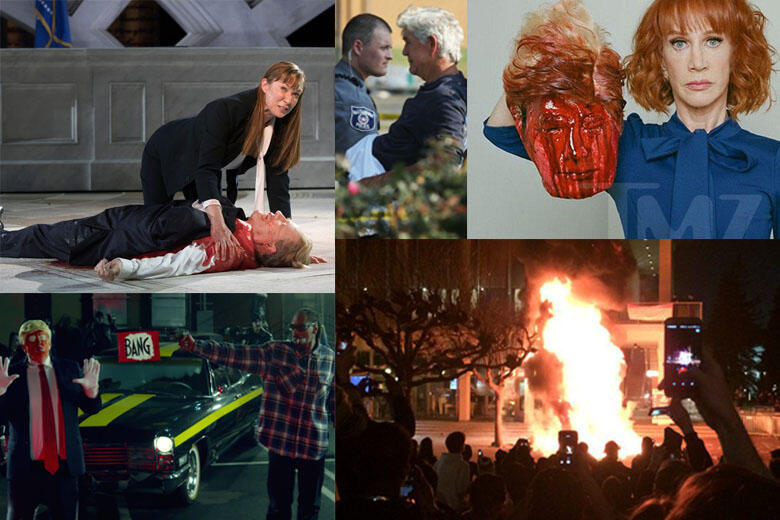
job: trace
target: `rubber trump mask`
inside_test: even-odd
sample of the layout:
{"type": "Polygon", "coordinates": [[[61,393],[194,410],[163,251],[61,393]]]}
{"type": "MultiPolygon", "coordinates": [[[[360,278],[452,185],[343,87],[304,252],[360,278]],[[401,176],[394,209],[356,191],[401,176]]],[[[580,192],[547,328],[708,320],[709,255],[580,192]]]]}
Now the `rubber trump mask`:
{"type": "Polygon", "coordinates": [[[601,104],[572,101],[559,96],[549,96],[526,103],[524,118],[517,110],[512,110],[516,126],[527,152],[539,171],[546,191],[554,197],[579,199],[589,197],[610,187],[614,181],[617,161],[617,148],[620,131],[618,125],[601,104]]]}

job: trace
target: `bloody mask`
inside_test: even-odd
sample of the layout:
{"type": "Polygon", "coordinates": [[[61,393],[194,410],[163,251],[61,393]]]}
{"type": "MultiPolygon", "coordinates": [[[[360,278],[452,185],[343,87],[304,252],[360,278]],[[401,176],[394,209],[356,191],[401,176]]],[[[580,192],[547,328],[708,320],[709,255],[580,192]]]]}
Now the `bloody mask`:
{"type": "Polygon", "coordinates": [[[24,334],[22,341],[22,347],[24,351],[32,361],[39,364],[44,362],[49,355],[49,353],[51,346],[51,339],[48,332],[41,330],[35,330],[24,334]]]}
{"type": "Polygon", "coordinates": [[[293,320],[290,327],[294,343],[309,350],[313,349],[315,345],[318,323],[310,321],[305,313],[298,313],[293,320]]]}
{"type": "Polygon", "coordinates": [[[573,101],[557,96],[537,98],[525,105],[525,122],[518,108],[512,109],[515,125],[526,149],[541,175],[545,189],[554,197],[565,198],[582,198],[589,197],[610,187],[615,177],[619,131],[617,123],[601,104],[573,101]]]}

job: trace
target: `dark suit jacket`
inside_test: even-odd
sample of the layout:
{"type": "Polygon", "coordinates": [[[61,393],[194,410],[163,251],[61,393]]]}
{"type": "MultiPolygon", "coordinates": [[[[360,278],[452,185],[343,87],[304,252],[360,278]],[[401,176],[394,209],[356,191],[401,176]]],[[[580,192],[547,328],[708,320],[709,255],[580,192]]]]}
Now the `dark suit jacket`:
{"type": "MultiPolygon", "coordinates": [[[[257,97],[255,88],[209,102],[197,116],[175,120],[165,124],[154,133],[147,144],[147,149],[160,160],[166,192],[171,196],[194,180],[196,186],[198,199],[202,201],[219,198],[221,170],[241,152],[245,129],[255,105],[257,97]]],[[[237,170],[229,170],[235,183],[235,175],[242,174],[257,163],[257,157],[247,157],[237,170]]]]}
{"type": "MultiPolygon", "coordinates": [[[[174,249],[210,234],[210,223],[205,212],[192,208],[188,201],[173,201],[165,204],[145,206],[139,205],[129,205],[110,208],[94,216],[78,220],[78,231],[67,261],[72,265],[94,266],[103,258],[113,259],[118,257],[129,258],[152,252],[174,249]]],[[[235,231],[235,220],[239,218],[245,221],[246,217],[241,208],[236,208],[226,199],[218,197],[221,202],[223,218],[231,232],[235,231]]]]}
{"type": "MultiPolygon", "coordinates": [[[[17,374],[21,376],[11,384],[4,395],[0,397],[0,423],[7,421],[9,425],[7,479],[22,478],[30,471],[31,462],[29,400],[26,365],[26,361],[9,366],[9,374],[17,374]]],[[[63,414],[66,443],[67,464],[71,475],[78,476],[84,474],[85,468],[82,441],[79,430],[78,408],[89,414],[98,412],[101,407],[101,400],[99,396],[90,400],[84,393],[83,388],[71,380],[82,376],[82,372],[75,361],[51,357],[55,370],[63,414]]]]}

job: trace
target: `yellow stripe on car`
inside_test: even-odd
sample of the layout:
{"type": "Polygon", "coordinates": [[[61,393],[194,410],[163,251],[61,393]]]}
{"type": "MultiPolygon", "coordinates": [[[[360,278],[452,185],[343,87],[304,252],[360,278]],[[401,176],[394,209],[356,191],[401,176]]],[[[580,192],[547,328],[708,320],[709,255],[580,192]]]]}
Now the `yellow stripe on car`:
{"type": "Polygon", "coordinates": [[[120,393],[103,393],[105,394],[100,394],[101,400],[103,404],[116,398],[117,397],[124,395],[120,393]]]}
{"type": "Polygon", "coordinates": [[[177,446],[195,435],[220,418],[262,394],[262,388],[259,388],[238,399],[208,415],[180,434],[174,437],[174,444],[177,446]]]}
{"type": "MultiPolygon", "coordinates": [[[[116,393],[107,393],[103,394],[100,394],[102,404],[106,404],[105,403],[114,399],[117,397],[121,396],[124,394],[116,393]]],[[[82,416],[85,412],[79,408],[78,411],[78,417],[82,416]]]]}
{"type": "Polygon", "coordinates": [[[118,417],[147,400],[155,396],[157,394],[132,394],[103,409],[96,414],[88,417],[80,423],[80,427],[101,427],[106,426],[118,417]]]}
{"type": "Polygon", "coordinates": [[[177,342],[172,343],[160,344],[160,357],[171,357],[174,352],[180,348],[177,342]]]}

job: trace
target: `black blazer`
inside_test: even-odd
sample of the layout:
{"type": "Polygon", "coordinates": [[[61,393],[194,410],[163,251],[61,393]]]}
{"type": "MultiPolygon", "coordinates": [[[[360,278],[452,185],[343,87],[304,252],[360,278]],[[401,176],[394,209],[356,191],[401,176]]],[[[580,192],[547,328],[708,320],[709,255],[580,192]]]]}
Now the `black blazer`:
{"type": "MultiPolygon", "coordinates": [[[[4,395],[0,397],[0,423],[8,421],[9,427],[7,474],[8,479],[23,478],[29,473],[31,464],[29,397],[25,358],[24,362],[14,364],[9,367],[9,374],[17,374],[21,376],[11,384],[4,395]]],[[[78,408],[88,414],[96,413],[101,407],[101,400],[99,396],[91,399],[84,394],[83,387],[71,381],[83,375],[77,363],[67,359],[59,359],[51,357],[57,380],[63,415],[66,440],[67,465],[71,475],[79,476],[85,473],[85,467],[82,441],[79,430],[78,408]]]]}
{"type": "MultiPolygon", "coordinates": [[[[94,216],[72,221],[54,224],[53,227],[71,225],[75,222],[75,230],[66,235],[69,246],[69,257],[65,260],[72,265],[94,266],[103,258],[132,258],[143,254],[174,249],[210,235],[210,222],[205,212],[192,208],[190,202],[178,200],[163,204],[146,206],[140,205],[129,205],[110,208],[94,216]]],[[[234,207],[226,198],[216,197],[221,201],[223,218],[230,231],[235,232],[235,219],[246,220],[244,210],[234,207]]]]}
{"type": "MultiPolygon", "coordinates": [[[[151,137],[146,145],[151,154],[159,159],[165,187],[168,195],[172,196],[194,180],[197,192],[197,198],[201,201],[218,198],[220,194],[221,169],[241,153],[245,130],[257,100],[256,88],[210,102],[197,116],[171,121],[159,128],[151,137]]],[[[244,173],[256,164],[257,157],[247,157],[238,169],[228,171],[228,189],[235,188],[235,176],[244,173]]]]}

